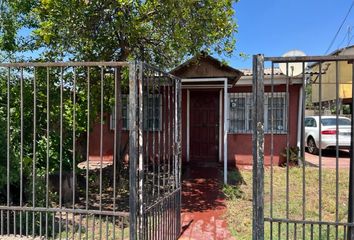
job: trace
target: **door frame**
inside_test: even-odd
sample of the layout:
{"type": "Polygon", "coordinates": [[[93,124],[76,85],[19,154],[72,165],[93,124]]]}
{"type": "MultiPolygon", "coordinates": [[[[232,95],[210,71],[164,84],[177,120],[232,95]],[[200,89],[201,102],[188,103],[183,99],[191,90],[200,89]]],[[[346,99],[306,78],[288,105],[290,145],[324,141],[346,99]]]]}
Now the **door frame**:
{"type": "Polygon", "coordinates": [[[227,183],[227,156],[228,150],[227,146],[228,142],[228,122],[227,118],[228,114],[228,92],[227,90],[229,86],[227,78],[199,78],[197,79],[182,79],[182,89],[187,89],[187,111],[186,113],[187,117],[186,128],[187,126],[186,147],[187,152],[186,159],[188,163],[190,160],[190,94],[191,90],[214,89],[219,89],[219,162],[224,162],[224,183],[227,183]],[[216,82],[219,84],[206,84],[210,82],[214,83],[216,82]],[[183,83],[189,83],[188,85],[184,85],[183,83]]]}

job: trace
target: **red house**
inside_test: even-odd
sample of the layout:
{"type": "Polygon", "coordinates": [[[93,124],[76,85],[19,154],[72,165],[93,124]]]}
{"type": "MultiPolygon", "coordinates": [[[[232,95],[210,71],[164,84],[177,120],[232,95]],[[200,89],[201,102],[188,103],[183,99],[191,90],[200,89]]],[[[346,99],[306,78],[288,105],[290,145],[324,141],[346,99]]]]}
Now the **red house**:
{"type": "MultiPolygon", "coordinates": [[[[247,165],[252,165],[252,72],[248,70],[240,71],[224,64],[210,56],[200,55],[189,60],[171,71],[171,74],[182,78],[182,156],[183,162],[192,164],[207,163],[224,163],[225,170],[228,165],[236,166],[247,165]]],[[[302,96],[302,76],[289,78],[275,68],[272,79],[270,69],[265,69],[265,125],[265,164],[269,165],[272,160],[275,166],[281,162],[281,153],[287,145],[288,140],[290,146],[300,146],[300,128],[302,96]],[[272,137],[274,145],[270,145],[272,137]],[[272,151],[274,156],[270,158],[272,151]]],[[[103,129],[104,140],[103,149],[104,161],[112,161],[113,145],[113,132],[107,122],[103,129]]],[[[99,144],[95,140],[100,132],[99,126],[95,126],[90,137],[90,160],[95,160],[99,155],[99,144]]]]}

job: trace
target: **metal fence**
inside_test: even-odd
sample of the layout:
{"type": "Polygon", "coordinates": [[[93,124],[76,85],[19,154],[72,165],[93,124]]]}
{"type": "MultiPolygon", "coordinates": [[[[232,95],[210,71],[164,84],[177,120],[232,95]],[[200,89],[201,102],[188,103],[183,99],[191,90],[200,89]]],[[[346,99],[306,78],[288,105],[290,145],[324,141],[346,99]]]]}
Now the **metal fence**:
{"type": "Polygon", "coordinates": [[[354,162],[352,153],[354,149],[354,124],[353,120],[354,102],[352,97],[353,85],[354,56],[272,57],[263,57],[263,55],[255,55],[253,61],[253,104],[255,111],[252,111],[253,149],[253,239],[354,239],[354,204],[353,200],[354,188],[354,162]],[[265,66],[270,68],[269,77],[264,74],[265,66]],[[295,69],[300,71],[296,75],[292,74],[295,69]],[[279,74],[279,66],[283,72],[279,74]],[[343,117],[349,114],[351,118],[343,117]]]}
{"type": "Polygon", "coordinates": [[[133,74],[137,72],[137,76],[132,76],[131,79],[137,78],[137,81],[130,81],[130,95],[129,100],[131,104],[129,114],[131,127],[130,140],[130,155],[131,159],[130,172],[138,168],[137,175],[131,175],[131,199],[131,219],[131,239],[177,239],[181,228],[180,215],[181,193],[181,81],[173,76],[162,72],[146,64],[135,65],[138,71],[129,71],[133,74]]]}
{"type": "Polygon", "coordinates": [[[19,238],[61,239],[176,239],[179,233],[180,187],[180,80],[153,67],[143,63],[107,62],[69,63],[22,63],[0,64],[0,236],[7,236],[19,238]]]}

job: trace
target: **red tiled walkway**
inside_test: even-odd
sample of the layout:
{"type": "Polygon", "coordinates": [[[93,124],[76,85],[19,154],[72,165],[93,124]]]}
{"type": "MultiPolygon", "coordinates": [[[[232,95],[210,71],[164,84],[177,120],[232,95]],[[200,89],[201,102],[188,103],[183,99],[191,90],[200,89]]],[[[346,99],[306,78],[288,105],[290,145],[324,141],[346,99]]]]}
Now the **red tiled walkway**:
{"type": "Polygon", "coordinates": [[[180,240],[194,240],[233,239],[227,228],[227,223],[222,217],[226,209],[223,196],[221,189],[219,171],[217,167],[191,167],[193,166],[187,168],[186,172],[183,174],[182,197],[182,232],[180,240]]]}

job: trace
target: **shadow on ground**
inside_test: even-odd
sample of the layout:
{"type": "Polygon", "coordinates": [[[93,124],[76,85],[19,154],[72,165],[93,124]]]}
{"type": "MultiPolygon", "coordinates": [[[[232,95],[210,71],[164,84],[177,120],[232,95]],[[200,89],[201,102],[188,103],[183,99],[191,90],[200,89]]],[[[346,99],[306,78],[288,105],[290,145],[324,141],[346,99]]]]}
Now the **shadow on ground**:
{"type": "Polygon", "coordinates": [[[182,199],[183,203],[182,208],[182,212],[201,212],[211,210],[221,209],[225,207],[223,200],[223,195],[220,189],[221,189],[219,172],[218,168],[211,167],[189,166],[185,171],[183,175],[183,184],[182,199]]]}
{"type": "MultiPolygon", "coordinates": [[[[336,156],[336,150],[334,149],[325,149],[321,151],[322,156],[325,157],[336,158],[337,154],[336,156]]],[[[339,150],[338,153],[338,157],[341,158],[349,158],[350,156],[350,152],[347,150],[339,150]]]]}

